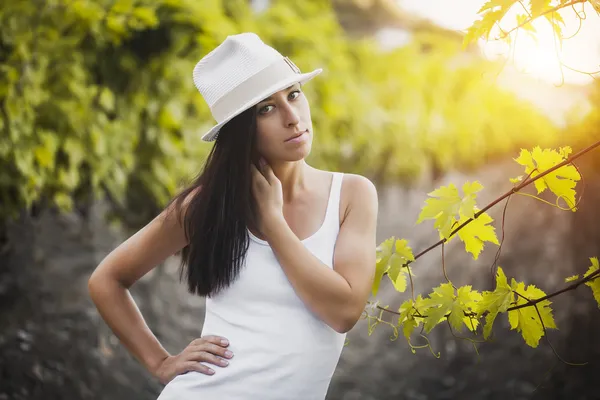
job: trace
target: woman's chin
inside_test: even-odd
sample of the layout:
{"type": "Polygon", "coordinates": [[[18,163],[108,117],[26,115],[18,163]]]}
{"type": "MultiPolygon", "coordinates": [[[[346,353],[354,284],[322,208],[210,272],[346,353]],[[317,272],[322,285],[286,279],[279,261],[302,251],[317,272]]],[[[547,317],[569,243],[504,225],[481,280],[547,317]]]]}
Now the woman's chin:
{"type": "Polygon", "coordinates": [[[304,146],[301,148],[295,149],[295,151],[290,151],[287,156],[286,159],[291,162],[294,161],[299,161],[304,159],[308,157],[311,151],[311,147],[309,146],[304,146]]]}

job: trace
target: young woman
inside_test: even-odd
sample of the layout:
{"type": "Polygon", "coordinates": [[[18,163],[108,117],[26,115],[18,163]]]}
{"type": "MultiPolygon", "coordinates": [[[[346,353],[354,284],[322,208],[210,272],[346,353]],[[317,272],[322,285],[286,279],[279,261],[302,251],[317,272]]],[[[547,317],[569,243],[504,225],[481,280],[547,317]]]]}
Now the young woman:
{"type": "Polygon", "coordinates": [[[300,86],[320,73],[320,69],[304,74],[288,59],[250,33],[230,36],[195,65],[193,77],[196,86],[207,102],[218,124],[202,137],[206,141],[216,141],[201,173],[195,182],[174,198],[160,215],[109,254],[99,265],[89,280],[90,294],[101,315],[123,344],[154,376],[166,385],[159,400],[216,399],[324,399],[343,347],[346,335],[360,317],[369,295],[374,275],[376,221],[378,209],[376,190],[370,181],[358,175],[327,172],[312,167],[304,161],[311,151],[313,132],[309,104],[300,86]],[[172,355],[165,350],[145,323],[128,290],[139,279],[166,258],[180,250],[187,284],[191,293],[206,297],[206,313],[201,335],[178,354],[172,355]]]}

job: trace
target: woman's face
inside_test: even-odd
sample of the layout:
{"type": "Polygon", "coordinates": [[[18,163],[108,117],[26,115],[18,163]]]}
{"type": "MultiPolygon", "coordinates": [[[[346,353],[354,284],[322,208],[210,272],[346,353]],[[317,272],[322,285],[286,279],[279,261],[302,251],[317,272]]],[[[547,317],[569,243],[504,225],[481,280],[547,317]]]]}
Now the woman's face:
{"type": "Polygon", "coordinates": [[[294,84],[293,86],[278,92],[257,104],[257,147],[258,153],[271,163],[275,162],[296,161],[303,159],[310,153],[313,137],[311,116],[308,102],[301,89],[300,84],[294,84]]]}

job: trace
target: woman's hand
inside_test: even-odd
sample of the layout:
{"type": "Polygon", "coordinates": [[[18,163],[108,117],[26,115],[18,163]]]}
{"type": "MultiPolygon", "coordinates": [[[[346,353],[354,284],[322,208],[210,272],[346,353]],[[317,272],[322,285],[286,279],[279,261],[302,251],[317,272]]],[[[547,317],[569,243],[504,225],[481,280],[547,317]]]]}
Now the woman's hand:
{"type": "Polygon", "coordinates": [[[193,341],[180,353],[174,356],[170,356],[163,360],[158,367],[152,374],[159,379],[161,383],[166,385],[169,382],[176,376],[191,371],[195,371],[209,375],[213,375],[215,371],[199,362],[208,362],[223,367],[228,366],[228,361],[222,358],[230,358],[234,355],[226,349],[229,343],[225,338],[214,336],[207,336],[193,341]]]}
{"type": "Polygon", "coordinates": [[[266,237],[275,225],[284,221],[283,212],[283,195],[281,183],[274,173],[271,167],[261,158],[261,165],[262,173],[258,170],[254,164],[251,164],[252,178],[252,192],[257,205],[257,218],[258,228],[266,237]]]}

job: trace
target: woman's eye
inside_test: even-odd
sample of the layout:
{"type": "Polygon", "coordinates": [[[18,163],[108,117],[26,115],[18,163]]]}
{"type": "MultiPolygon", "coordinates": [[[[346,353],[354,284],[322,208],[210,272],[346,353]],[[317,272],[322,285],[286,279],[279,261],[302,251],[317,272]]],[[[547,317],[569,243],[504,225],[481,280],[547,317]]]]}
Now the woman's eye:
{"type": "Polygon", "coordinates": [[[265,106],[259,109],[259,113],[262,114],[264,114],[270,111],[270,107],[274,107],[270,105],[267,106],[265,106]]]}
{"type": "Polygon", "coordinates": [[[300,93],[300,90],[296,90],[290,93],[290,97],[291,99],[295,99],[299,97],[300,93]]]}

